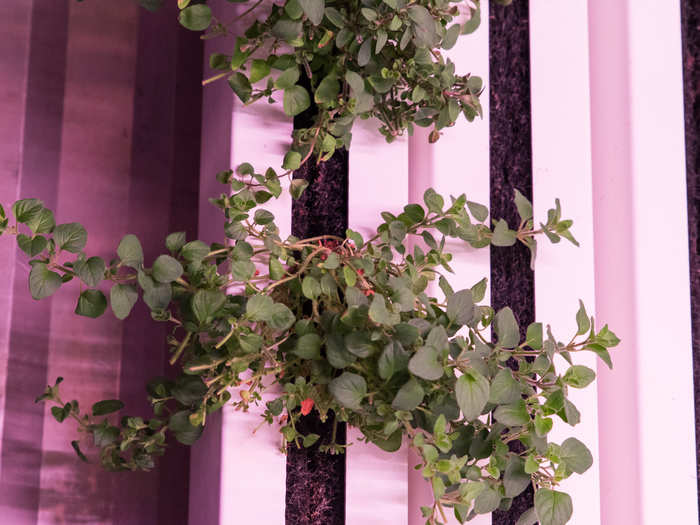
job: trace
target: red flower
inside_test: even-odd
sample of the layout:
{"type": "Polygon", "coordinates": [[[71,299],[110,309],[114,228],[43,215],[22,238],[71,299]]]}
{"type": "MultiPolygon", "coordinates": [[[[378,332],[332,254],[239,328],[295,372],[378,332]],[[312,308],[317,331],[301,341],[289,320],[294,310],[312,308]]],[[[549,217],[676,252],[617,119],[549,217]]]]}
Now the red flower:
{"type": "Polygon", "coordinates": [[[260,271],[256,269],[254,273],[255,276],[258,276],[260,273],[260,271]]]}
{"type": "Polygon", "coordinates": [[[308,415],[311,411],[314,405],[314,401],[310,398],[305,398],[301,403],[301,414],[304,415],[308,415]]]}
{"type": "Polygon", "coordinates": [[[357,274],[361,276],[364,275],[364,270],[360,268],[360,269],[357,270],[357,274]]]}
{"type": "Polygon", "coordinates": [[[364,294],[367,296],[373,295],[375,294],[374,290],[368,289],[369,290],[365,290],[364,294]]]}

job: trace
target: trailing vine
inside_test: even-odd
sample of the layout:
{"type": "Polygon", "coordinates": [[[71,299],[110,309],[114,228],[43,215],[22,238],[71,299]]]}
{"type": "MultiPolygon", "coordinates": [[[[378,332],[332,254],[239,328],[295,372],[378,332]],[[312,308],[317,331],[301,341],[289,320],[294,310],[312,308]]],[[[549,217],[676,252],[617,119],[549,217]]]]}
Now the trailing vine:
{"type": "MultiPolygon", "coordinates": [[[[367,239],[349,228],[345,237],[283,238],[272,214],[261,205],[282,193],[281,175],[270,167],[262,174],[249,162],[216,175],[226,190],[211,202],[226,216],[225,243],[208,244],[175,231],[165,238],[163,255],[146,262],[139,239],[131,233],[122,239],[111,262],[85,253],[88,232],[78,223],[56,224],[53,213],[35,198],[18,200],[7,213],[0,205],[0,235],[15,236],[20,249],[30,257],[29,289],[34,300],[49,297],[71,279],[82,282],[75,314],[96,318],[110,307],[116,318],[125,320],[140,297],[150,309],[153,320],[169,324],[170,363],[180,374],[174,380],[155,378],[146,386],[154,417],[113,416],[125,407],[120,400],[102,400],[86,410],[60,396],[61,377],[36,400],[48,402],[56,421],[73,420],[99,451],[101,462],[108,470],[149,470],[165,451],[168,432],[182,443],[193,444],[203,431],[208,415],[229,403],[242,412],[254,405],[264,405],[263,422],[278,426],[284,442],[309,448],[320,436],[297,431],[298,418],[316,410],[323,421],[330,413],[360,430],[364,440],[393,452],[406,440],[421,458],[420,470],[433,489],[434,504],[421,508],[428,524],[445,523],[448,507],[462,523],[476,515],[504,508],[531,483],[535,489],[533,505],[520,519],[519,524],[561,525],[572,516],[572,498],[557,489],[559,482],[592,466],[591,453],[575,436],[558,444],[548,440],[554,416],[573,426],[581,416],[568,397],[569,388],[584,388],[596,378],[592,369],[572,363],[573,354],[592,351],[611,367],[609,349],[620,342],[607,326],[597,328],[581,302],[576,316],[577,331],[564,343],[539,321],[528,326],[525,341],[510,307],[496,311],[483,303],[487,280],[455,292],[447,280],[452,255],[444,249],[448,238],[459,239],[475,248],[505,249],[521,242],[535,255],[538,236],[577,243],[557,201],[544,220],[535,222],[531,203],[517,191],[514,196],[521,222],[513,229],[503,219],[490,221],[488,209],[462,195],[446,200],[430,188],[420,203],[407,204],[399,215],[383,211],[377,232],[367,239]],[[520,453],[509,450],[508,443],[516,440],[525,445],[520,453]]],[[[475,30],[479,15],[478,2],[379,0],[348,1],[290,0],[270,6],[254,1],[239,18],[245,19],[266,8],[235,41],[231,55],[213,55],[209,61],[245,104],[282,94],[284,110],[290,117],[302,111],[314,100],[320,110],[313,127],[296,131],[283,165],[283,176],[310,159],[322,160],[349,143],[354,119],[375,117],[388,141],[416,125],[432,127],[431,141],[462,114],[471,120],[480,114],[481,81],[476,77],[454,75],[454,65],[440,54],[461,34],[475,30]],[[311,81],[311,93],[298,83],[303,74],[311,81]],[[469,18],[449,26],[463,10],[469,18]]],[[[231,35],[234,27],[215,18],[207,4],[179,0],[181,25],[204,32],[203,38],[231,35]]],[[[85,461],[84,439],[71,442],[78,456],[85,461]]],[[[322,451],[341,454],[347,446],[331,442],[322,451]]],[[[294,197],[304,191],[303,180],[290,184],[294,197]]]]}

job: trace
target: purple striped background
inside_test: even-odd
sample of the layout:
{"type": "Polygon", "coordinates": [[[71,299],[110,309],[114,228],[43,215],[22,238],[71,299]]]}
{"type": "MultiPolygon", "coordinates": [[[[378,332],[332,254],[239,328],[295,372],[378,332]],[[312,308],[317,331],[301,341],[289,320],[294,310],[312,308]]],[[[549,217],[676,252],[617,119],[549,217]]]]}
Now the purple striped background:
{"type": "MultiPolygon", "coordinates": [[[[0,202],[6,207],[19,197],[39,197],[56,212],[57,222],[81,222],[89,231],[88,254],[111,258],[122,235],[133,232],[143,240],[148,261],[164,250],[163,239],[169,231],[186,230],[193,239],[197,230],[201,104],[202,43],[195,34],[177,28],[175,4],[153,15],[129,3],[7,0],[0,5],[0,178],[0,202]]],[[[109,314],[98,320],[82,319],[73,314],[79,284],[71,282],[50,300],[32,301],[27,289],[28,261],[9,238],[0,240],[0,459],[0,515],[2,524],[25,525],[38,523],[93,524],[185,524],[188,512],[189,450],[175,444],[154,473],[106,474],[95,464],[78,463],[68,442],[79,437],[71,423],[57,424],[44,407],[32,401],[58,375],[65,376],[63,398],[78,398],[84,407],[105,396],[124,399],[130,414],[149,415],[144,386],[149,377],[165,373],[164,325],[154,324],[145,308],[139,306],[123,324],[109,314]]]]}

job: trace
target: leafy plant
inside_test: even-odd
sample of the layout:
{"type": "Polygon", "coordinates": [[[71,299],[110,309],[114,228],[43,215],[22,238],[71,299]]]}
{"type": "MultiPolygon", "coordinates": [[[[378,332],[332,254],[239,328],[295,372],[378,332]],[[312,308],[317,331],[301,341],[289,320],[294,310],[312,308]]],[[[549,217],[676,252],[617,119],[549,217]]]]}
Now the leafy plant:
{"type": "MultiPolygon", "coordinates": [[[[585,445],[572,436],[559,444],[547,440],[555,416],[574,426],[581,416],[568,397],[568,388],[584,388],[596,378],[593,369],[572,363],[572,354],[591,350],[612,367],[608,350],[620,342],[607,326],[597,329],[581,303],[576,317],[578,331],[564,344],[539,322],[528,325],[525,340],[510,307],[495,311],[483,303],[487,280],[455,292],[446,278],[453,255],[445,251],[446,238],[457,238],[476,248],[506,248],[522,242],[535,254],[537,235],[544,234],[552,243],[564,238],[576,244],[558,201],[536,228],[531,203],[517,191],[514,197],[522,221],[514,230],[502,219],[489,221],[488,208],[461,195],[448,201],[430,188],[421,203],[407,204],[399,215],[383,211],[377,232],[367,239],[349,228],[345,237],[282,238],[272,213],[259,206],[282,192],[278,175],[270,169],[263,175],[247,162],[216,177],[230,188],[212,202],[226,215],[226,244],[207,244],[176,231],[165,238],[165,253],[147,262],[137,236],[125,235],[112,261],[86,255],[87,232],[79,223],[56,224],[53,213],[35,198],[15,201],[8,216],[0,206],[0,234],[13,235],[30,260],[29,289],[35,299],[47,298],[72,278],[82,281],[75,314],[99,318],[109,306],[117,318],[124,320],[141,297],[155,321],[169,323],[170,363],[180,371],[175,381],[156,377],[147,387],[153,418],[111,416],[125,407],[119,400],[103,400],[83,412],[77,401],[64,402],[59,393],[60,378],[36,400],[49,402],[56,421],[72,420],[94,441],[104,466],[111,470],[148,470],[165,450],[167,432],[186,445],[200,437],[208,415],[228,403],[244,411],[266,399],[263,421],[277,425],[286,442],[309,448],[320,436],[297,431],[298,418],[315,410],[323,421],[330,413],[362,431],[363,439],[391,452],[397,450],[405,438],[419,454],[421,472],[434,491],[434,505],[421,509],[429,524],[443,523],[449,506],[461,523],[478,514],[504,509],[531,483],[536,489],[533,505],[520,519],[519,524],[561,525],[572,516],[571,497],[555,489],[561,480],[590,468],[593,459],[585,445]],[[442,297],[434,297],[428,284],[438,282],[442,297]],[[522,443],[522,453],[508,449],[513,440],[522,443]],[[563,374],[556,366],[568,363],[563,374]]],[[[474,29],[479,7],[467,1],[472,17],[461,26],[446,27],[458,10],[453,1],[354,1],[288,0],[238,38],[231,56],[212,56],[211,65],[223,70],[237,95],[248,102],[282,91],[286,110],[295,115],[312,96],[321,109],[313,129],[297,131],[284,165],[291,171],[312,155],[321,160],[347,144],[354,117],[378,117],[388,140],[414,124],[433,126],[433,135],[463,113],[469,119],[479,114],[480,81],[454,75],[454,66],[438,53],[460,34],[474,29]],[[281,73],[262,88],[252,87],[276,67],[281,73]],[[298,82],[304,71],[311,80],[311,92],[298,82]],[[279,53],[283,45],[292,46],[292,53],[279,53]]],[[[228,32],[205,4],[179,0],[181,25],[213,35],[228,32]]],[[[333,442],[320,446],[327,453],[342,453],[344,446],[333,442]]],[[[71,443],[80,458],[86,460],[77,440],[71,443]]],[[[292,184],[295,197],[304,188],[292,184]]]]}

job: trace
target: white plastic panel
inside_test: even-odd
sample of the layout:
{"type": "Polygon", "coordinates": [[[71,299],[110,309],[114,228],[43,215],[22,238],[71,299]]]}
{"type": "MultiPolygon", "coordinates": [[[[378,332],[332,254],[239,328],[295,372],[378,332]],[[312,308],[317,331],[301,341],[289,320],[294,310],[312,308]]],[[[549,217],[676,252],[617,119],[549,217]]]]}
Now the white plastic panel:
{"type": "Polygon", "coordinates": [[[611,373],[599,367],[601,480],[601,512],[604,525],[631,522],[650,525],[667,522],[690,524],[698,522],[692,371],[683,112],[682,64],[679,3],[636,0],[615,3],[591,0],[589,6],[593,180],[595,235],[596,311],[622,338],[621,346],[612,353],[617,366],[611,373]],[[658,83],[662,78],[663,102],[659,103],[658,83]]]}
{"type": "MultiPolygon", "coordinates": [[[[588,30],[586,4],[578,1],[538,0],[530,3],[530,44],[534,217],[545,223],[548,209],[554,206],[555,198],[560,198],[564,217],[574,220],[572,232],[580,244],[578,248],[565,240],[553,246],[543,235],[539,240],[535,271],[535,310],[537,320],[550,324],[557,340],[568,341],[577,330],[575,318],[579,298],[586,304],[589,315],[594,315],[595,293],[591,158],[590,151],[590,112],[589,93],[588,30]]],[[[557,418],[549,440],[560,443],[571,435],[584,442],[593,454],[594,466],[582,475],[574,475],[562,483],[560,489],[570,494],[575,505],[571,525],[592,525],[600,523],[600,499],[597,402],[597,390],[594,384],[585,389],[569,389],[569,397],[582,414],[582,422],[573,428],[557,418]]],[[[574,362],[597,369],[597,357],[591,353],[573,354],[574,362]]],[[[555,364],[562,373],[569,365],[562,359],[555,364]]]]}
{"type": "MultiPolygon", "coordinates": [[[[378,122],[370,121],[357,121],[354,128],[349,161],[349,226],[363,235],[366,240],[381,222],[380,211],[399,213],[409,199],[408,162],[408,139],[403,137],[388,145],[377,130],[378,122]]],[[[356,429],[348,429],[348,443],[355,442],[347,451],[346,482],[346,525],[380,525],[388,523],[407,523],[407,501],[406,452],[405,447],[394,453],[387,453],[372,444],[362,443],[355,441],[361,434],[356,429]]]]}

